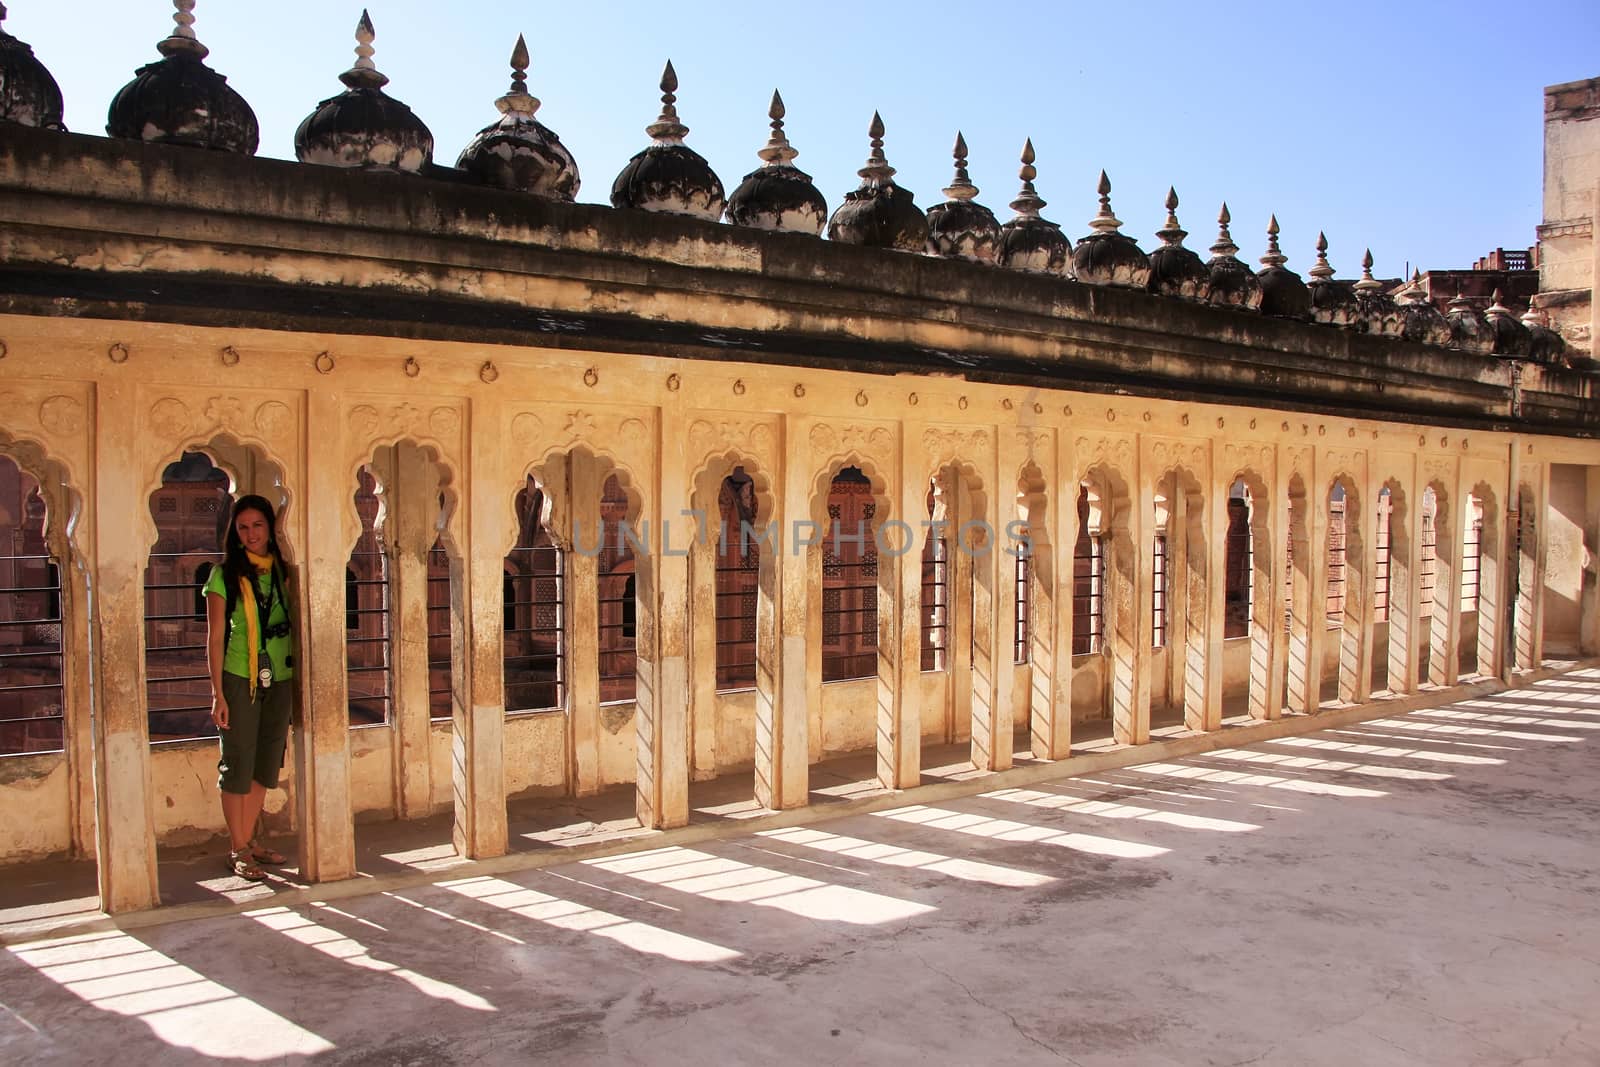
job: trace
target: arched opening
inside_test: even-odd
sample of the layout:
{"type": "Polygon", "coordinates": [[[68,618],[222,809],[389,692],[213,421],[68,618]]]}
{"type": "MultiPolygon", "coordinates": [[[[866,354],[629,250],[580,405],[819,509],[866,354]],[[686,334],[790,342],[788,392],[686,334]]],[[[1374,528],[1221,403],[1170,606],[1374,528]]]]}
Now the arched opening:
{"type": "Polygon", "coordinates": [[[1497,503],[1492,489],[1480,482],[1465,498],[1462,528],[1459,608],[1461,636],[1458,664],[1459,671],[1497,678],[1500,672],[1502,651],[1500,646],[1502,625],[1500,535],[1497,519],[1497,503]]]}
{"type": "Polygon", "coordinates": [[[1457,552],[1450,498],[1440,485],[1430,484],[1423,491],[1418,544],[1419,595],[1417,614],[1426,630],[1425,645],[1427,652],[1421,671],[1428,684],[1438,686],[1454,685],[1458,675],[1456,652],[1459,600],[1449,594],[1455,588],[1457,552]]]}
{"type": "Polygon", "coordinates": [[[635,572],[635,548],[641,545],[628,516],[629,500],[617,475],[609,474],[602,484],[599,505],[599,552],[597,557],[598,634],[600,701],[604,703],[634,701],[637,690],[637,620],[635,572]]]}
{"type": "Polygon", "coordinates": [[[949,576],[949,525],[939,506],[936,482],[930,480],[927,501],[928,520],[923,541],[920,595],[921,619],[920,633],[921,667],[922,672],[942,672],[948,669],[950,619],[949,614],[950,581],[949,576]]]}
{"type": "Polygon", "coordinates": [[[1016,499],[1017,531],[1021,536],[1008,539],[1009,549],[1015,553],[1016,609],[1012,657],[1019,668],[1015,686],[1026,698],[1018,703],[1022,721],[1014,724],[1014,731],[1025,737],[1026,752],[1039,759],[1061,759],[1070,754],[1071,733],[1070,694],[1063,686],[1061,695],[1068,698],[1058,702],[1057,625],[1057,568],[1051,534],[1047,481],[1038,466],[1028,463],[1019,474],[1016,499]]]}
{"type": "Polygon", "coordinates": [[[434,449],[409,440],[377,446],[356,473],[351,505],[357,518],[357,534],[347,561],[346,600],[347,681],[350,725],[368,727],[351,736],[351,777],[371,784],[355,798],[356,814],[410,820],[452,807],[456,772],[446,755],[461,683],[466,605],[462,602],[463,564],[448,534],[455,502],[451,474],[434,449]]]}
{"type": "Polygon", "coordinates": [[[503,662],[506,713],[562,708],[565,701],[566,650],[564,581],[565,558],[546,525],[546,495],[540,483],[530,474],[514,500],[518,529],[516,543],[505,558],[503,585],[503,662]]]}
{"type": "Polygon", "coordinates": [[[1352,482],[1342,476],[1330,486],[1326,500],[1326,571],[1324,610],[1326,628],[1337,657],[1337,677],[1325,680],[1321,698],[1347,704],[1365,702],[1370,692],[1370,678],[1366,676],[1367,664],[1366,632],[1369,594],[1364,571],[1365,549],[1361,533],[1360,500],[1352,482]]]}
{"type": "Polygon", "coordinates": [[[1391,480],[1381,488],[1377,502],[1373,592],[1374,657],[1372,689],[1397,695],[1411,692],[1417,683],[1416,671],[1417,606],[1412,603],[1413,575],[1421,562],[1413,560],[1408,502],[1398,482],[1391,480]]]}
{"type": "Polygon", "coordinates": [[[186,740],[216,735],[210,719],[211,687],[207,663],[207,632],[205,614],[195,615],[196,577],[202,564],[221,564],[224,537],[232,505],[229,476],[205,452],[189,451],[164,469],[160,484],[149,500],[157,538],[148,556],[144,582],[145,667],[149,736],[152,743],[186,740]]]}
{"type": "Polygon", "coordinates": [[[825,683],[877,676],[877,614],[878,558],[872,530],[877,508],[869,478],[856,466],[845,466],[835,473],[829,484],[826,504],[827,526],[823,536],[822,678],[825,683]]]}
{"type": "Polygon", "coordinates": [[[719,524],[716,545],[715,582],[715,673],[718,692],[753,688],[756,682],[757,662],[756,628],[762,541],[752,533],[758,516],[754,482],[743,466],[737,466],[723,480],[718,493],[719,524]]]}
{"type": "Polygon", "coordinates": [[[349,556],[345,576],[346,681],[348,717],[351,727],[382,725],[392,723],[393,701],[390,561],[383,540],[379,484],[370,467],[364,465],[358,472],[354,503],[361,522],[361,534],[349,556]]]}
{"type": "Polygon", "coordinates": [[[1119,744],[1140,744],[1148,742],[1150,675],[1148,650],[1152,634],[1142,629],[1140,599],[1144,585],[1137,572],[1129,524],[1132,507],[1126,486],[1113,471],[1095,466],[1079,482],[1076,503],[1077,531],[1074,539],[1072,589],[1072,721],[1109,722],[1111,734],[1119,744]]]}
{"type": "Polygon", "coordinates": [[[61,571],[47,540],[48,509],[38,480],[6,456],[0,454],[0,756],[65,750],[65,687],[61,571]]]}
{"type": "Polygon", "coordinates": [[[1281,707],[1281,693],[1274,695],[1273,663],[1276,650],[1284,632],[1282,602],[1268,592],[1276,589],[1273,577],[1273,549],[1265,483],[1257,473],[1246,471],[1235,477],[1228,492],[1228,518],[1224,549],[1224,709],[1230,714],[1244,713],[1256,720],[1277,717],[1281,707]],[[1246,659],[1241,671],[1240,658],[1246,659]]]}
{"type": "MultiPolygon", "coordinates": [[[[1195,731],[1219,728],[1221,711],[1220,664],[1213,664],[1210,649],[1210,563],[1206,524],[1206,500],[1198,479],[1184,470],[1172,470],[1155,479],[1151,513],[1153,534],[1163,537],[1160,555],[1163,574],[1162,668],[1152,683],[1151,729],[1182,727],[1195,731]]],[[[1248,581],[1245,582],[1245,611],[1248,618],[1248,581]]],[[[1152,596],[1152,621],[1155,604],[1152,596]]]]}
{"type": "Polygon", "coordinates": [[[1286,505],[1287,527],[1284,544],[1286,561],[1285,628],[1289,642],[1284,698],[1286,711],[1305,715],[1315,711],[1320,699],[1322,671],[1317,631],[1324,626],[1325,605],[1318,605],[1313,619],[1312,558],[1309,528],[1309,505],[1304,479],[1297,473],[1290,477],[1286,505]]]}
{"type": "Polygon", "coordinates": [[[1542,621],[1540,607],[1543,579],[1539,556],[1539,510],[1533,488],[1525,484],[1518,487],[1514,510],[1506,517],[1511,538],[1508,573],[1510,588],[1508,592],[1509,607],[1507,631],[1513,658],[1510,666],[1517,672],[1531,671],[1542,663],[1541,640],[1542,621]]]}

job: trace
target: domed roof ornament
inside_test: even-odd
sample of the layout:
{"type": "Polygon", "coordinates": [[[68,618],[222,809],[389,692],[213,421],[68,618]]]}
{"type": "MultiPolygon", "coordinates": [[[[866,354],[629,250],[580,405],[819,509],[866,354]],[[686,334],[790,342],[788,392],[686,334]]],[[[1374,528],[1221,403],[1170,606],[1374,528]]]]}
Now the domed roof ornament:
{"type": "Polygon", "coordinates": [[[1531,336],[1527,328],[1511,312],[1504,304],[1501,291],[1497,288],[1493,293],[1492,303],[1485,313],[1493,338],[1493,354],[1516,358],[1525,358],[1530,354],[1531,336]]]}
{"type": "Polygon", "coordinates": [[[1434,305],[1418,271],[1414,273],[1411,282],[1395,298],[1402,321],[1402,336],[1411,341],[1440,346],[1448,346],[1452,339],[1450,325],[1444,316],[1434,305]]]}
{"type": "Polygon", "coordinates": [[[1022,184],[1017,198],[1009,203],[1016,215],[1001,227],[997,258],[998,265],[1009,268],[1070,277],[1071,242],[1058,225],[1043,218],[1039,211],[1048,203],[1038,196],[1033,183],[1037,176],[1035,151],[1028,137],[1022,150],[1019,174],[1022,184]]]}
{"type": "Polygon", "coordinates": [[[534,118],[542,102],[528,92],[526,85],[529,54],[524,38],[520,33],[509,61],[513,71],[509,91],[495,102],[503,118],[479,131],[459,156],[455,166],[481,183],[503,189],[525,192],[546,199],[573,202],[581,183],[576,162],[555,133],[534,118]]]}
{"type": "Polygon", "coordinates": [[[1307,284],[1311,294],[1312,319],[1318,323],[1346,328],[1359,328],[1360,314],[1356,295],[1350,284],[1335,280],[1335,272],[1327,257],[1328,243],[1324,233],[1318,232],[1316,263],[1308,272],[1312,280],[1307,284]]]}
{"type": "Polygon", "coordinates": [[[375,29],[365,9],[355,31],[357,61],[338,77],[348,90],[321,102],[301,123],[294,137],[296,156],[302,162],[349,168],[417,174],[432,161],[433,137],[426,125],[403,103],[382,92],[389,79],[373,63],[375,29]]]}
{"type": "Polygon", "coordinates": [[[785,106],[776,88],[769,109],[771,131],[768,141],[757,153],[764,165],[747,175],[728,199],[726,217],[730,223],[761,229],[820,235],[827,218],[826,202],[810,176],[792,164],[799,153],[790,143],[784,131],[785,106]]]}
{"type": "Polygon", "coordinates": [[[259,143],[258,119],[246,101],[228,85],[226,79],[203,63],[210,50],[199,41],[193,29],[195,0],[173,0],[175,28],[157,47],[163,58],[136,70],[135,77],[118,91],[109,108],[106,130],[113,137],[254,155],[259,143]]]}
{"type": "Polygon", "coordinates": [[[1451,329],[1452,342],[1455,347],[1474,354],[1488,355],[1493,351],[1495,338],[1486,318],[1474,307],[1458,286],[1457,295],[1449,302],[1446,317],[1451,329]]]}
{"type": "Polygon", "coordinates": [[[1566,350],[1565,340],[1559,333],[1548,326],[1542,313],[1531,305],[1520,320],[1528,330],[1530,337],[1529,358],[1533,361],[1545,364],[1555,364],[1561,362],[1566,350]]]}
{"type": "Polygon", "coordinates": [[[1133,239],[1119,233],[1122,222],[1114,216],[1110,204],[1111,183],[1103,169],[1097,185],[1100,201],[1099,213],[1088,223],[1093,232],[1079,240],[1073,253],[1074,272],[1078,280],[1091,284],[1143,289],[1148,287],[1151,267],[1149,259],[1133,239]]]}
{"type": "Polygon", "coordinates": [[[1267,231],[1269,249],[1260,259],[1263,269],[1257,273],[1262,289],[1261,310],[1263,314],[1296,319],[1310,319],[1311,307],[1311,293],[1301,277],[1286,267],[1287,257],[1281,253],[1278,240],[1279,226],[1274,214],[1270,219],[1267,231]]]}
{"type": "Polygon", "coordinates": [[[1401,336],[1404,330],[1404,320],[1394,299],[1385,292],[1382,283],[1375,279],[1372,272],[1374,260],[1371,251],[1366,249],[1362,262],[1362,276],[1353,286],[1365,332],[1386,336],[1401,336]]]}
{"type": "MultiPolygon", "coordinates": [[[[0,120],[28,126],[65,132],[63,120],[63,99],[59,86],[49,71],[34,54],[31,47],[8,33],[0,26],[0,120]]],[[[4,4],[0,2],[0,24],[8,15],[4,4]]]]}
{"type": "Polygon", "coordinates": [[[928,241],[928,223],[924,213],[914,204],[914,194],[893,182],[896,169],[889,165],[883,150],[885,127],[879,114],[875,111],[869,128],[870,152],[866,163],[857,173],[863,180],[858,188],[847,193],[828,223],[828,239],[843,243],[925,253],[928,241]]]}
{"type": "Polygon", "coordinates": [[[1214,257],[1206,264],[1211,278],[1207,297],[1211,304],[1253,311],[1259,309],[1262,298],[1261,282],[1244,261],[1237,259],[1239,248],[1233,241],[1229,228],[1231,217],[1227,204],[1223,201],[1218,217],[1219,233],[1215,243],[1209,248],[1214,257]]]}
{"type": "Polygon", "coordinates": [[[668,59],[660,82],[662,109],[656,121],[645,127],[653,142],[630,159],[614,181],[610,198],[613,206],[660,213],[685,215],[715,222],[722,217],[726,201],[723,185],[707,161],[683,142],[690,129],[680,122],[675,105],[678,79],[672,64],[668,59]]]}
{"type": "Polygon", "coordinates": [[[1149,284],[1151,291],[1195,301],[1205,301],[1210,282],[1210,273],[1197,254],[1182,245],[1187,232],[1181,228],[1175,213],[1179,200],[1174,188],[1170,187],[1165,202],[1167,213],[1166,224],[1155,233],[1164,243],[1149,254],[1151,270],[1149,284]]]}
{"type": "Polygon", "coordinates": [[[958,130],[953,150],[955,165],[953,182],[943,190],[948,201],[933,206],[926,212],[929,230],[928,251],[933,255],[985,263],[995,263],[998,252],[1000,225],[991,210],[974,200],[980,190],[970,180],[967,168],[968,149],[962,134],[958,130]]]}

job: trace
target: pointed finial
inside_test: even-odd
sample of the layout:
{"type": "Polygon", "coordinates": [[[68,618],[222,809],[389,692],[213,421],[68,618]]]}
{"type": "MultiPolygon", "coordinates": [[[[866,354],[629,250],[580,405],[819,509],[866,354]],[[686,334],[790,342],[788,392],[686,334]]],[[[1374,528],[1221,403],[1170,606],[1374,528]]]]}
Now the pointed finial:
{"type": "Polygon", "coordinates": [[[388,78],[377,70],[372,59],[375,50],[371,45],[376,36],[373,24],[367,11],[363,10],[354,35],[358,43],[355,51],[357,58],[353,66],[339,77],[342,82],[352,88],[380,88],[388,83],[388,78]]]}
{"type": "Polygon", "coordinates": [[[1503,300],[1502,290],[1498,287],[1493,290],[1491,306],[1486,311],[1486,315],[1493,317],[1511,317],[1510,309],[1504,305],[1503,300]]]}
{"type": "Polygon", "coordinates": [[[1471,309],[1471,303],[1464,293],[1460,282],[1458,280],[1455,296],[1449,301],[1448,306],[1451,311],[1464,311],[1471,309]]]}
{"type": "Polygon", "coordinates": [[[1267,234],[1268,238],[1268,248],[1266,254],[1260,258],[1260,262],[1267,267],[1280,267],[1287,261],[1287,257],[1282,254],[1279,245],[1279,236],[1280,229],[1274,213],[1270,218],[1267,234]]]}
{"type": "Polygon", "coordinates": [[[526,86],[527,76],[526,72],[530,62],[528,50],[523,35],[519,34],[509,61],[512,68],[512,80],[508,92],[496,101],[496,105],[503,115],[514,111],[522,115],[530,117],[536,113],[541,103],[537,98],[528,93],[526,86]]]}
{"type": "Polygon", "coordinates": [[[870,147],[871,151],[865,166],[858,171],[859,176],[870,182],[882,183],[888,181],[897,171],[888,164],[883,150],[885,127],[879,113],[875,111],[869,129],[870,147]]]}
{"type": "Polygon", "coordinates": [[[375,31],[367,10],[363,9],[355,34],[358,45],[355,51],[358,57],[353,69],[372,70],[376,69],[371,57],[376,53],[371,43],[375,40],[375,31]]]}
{"type": "Polygon", "coordinates": [[[679,120],[675,104],[678,79],[670,58],[666,63],[660,82],[662,109],[660,114],[655,122],[646,127],[646,131],[657,143],[666,144],[680,143],[689,130],[679,120]]]}
{"type": "Polygon", "coordinates": [[[1240,249],[1231,237],[1229,226],[1231,215],[1225,200],[1221,206],[1218,217],[1219,233],[1215,243],[1210,247],[1210,251],[1216,256],[1223,257],[1235,256],[1240,249]]]}
{"type": "Polygon", "coordinates": [[[968,149],[962,133],[958,131],[953,149],[955,164],[954,177],[950,186],[943,190],[946,196],[953,200],[972,200],[980,191],[970,180],[967,167],[968,149]]]}
{"type": "Polygon", "coordinates": [[[1316,243],[1317,256],[1315,265],[1307,272],[1316,282],[1323,282],[1330,281],[1334,276],[1335,272],[1328,260],[1326,252],[1329,246],[1324,233],[1319,231],[1318,239],[1316,243]]]}
{"type": "Polygon", "coordinates": [[[1374,260],[1369,247],[1365,252],[1362,261],[1362,276],[1352,287],[1357,291],[1363,293],[1375,292],[1382,289],[1382,284],[1374,278],[1372,271],[1374,260]]]}
{"type": "Polygon", "coordinates": [[[1090,227],[1098,233],[1114,233],[1120,229],[1121,223],[1112,212],[1110,201],[1111,184],[1105,171],[1102,169],[1097,186],[1100,202],[1100,207],[1096,217],[1089,222],[1090,227]]]}
{"type": "MultiPolygon", "coordinates": [[[[157,44],[157,50],[168,58],[182,53],[202,60],[209,54],[209,50],[197,38],[193,29],[195,0],[173,0],[175,11],[173,18],[175,25],[170,35],[157,44]]],[[[3,5],[0,5],[0,19],[4,18],[3,5]]]]}
{"type": "Polygon", "coordinates": [[[1156,236],[1160,237],[1166,245],[1174,247],[1181,247],[1183,239],[1188,234],[1181,227],[1175,213],[1180,201],[1173,187],[1170,187],[1165,202],[1167,217],[1165,225],[1156,232],[1156,236]]]}
{"type": "Polygon", "coordinates": [[[1547,323],[1543,312],[1535,308],[1530,300],[1529,307],[1521,317],[1521,321],[1530,328],[1535,327],[1546,327],[1547,323]]]}
{"type": "Polygon", "coordinates": [[[779,93],[775,88],[769,110],[771,132],[767,144],[758,150],[757,154],[768,166],[788,166],[799,153],[791,145],[783,131],[786,109],[779,93]]]}
{"type": "Polygon", "coordinates": [[[1036,157],[1031,138],[1027,138],[1020,157],[1022,165],[1018,171],[1022,182],[1021,189],[1017,197],[1008,205],[1021,217],[1038,217],[1041,208],[1047,205],[1037,194],[1032,181],[1038,176],[1034,165],[1036,157]]]}

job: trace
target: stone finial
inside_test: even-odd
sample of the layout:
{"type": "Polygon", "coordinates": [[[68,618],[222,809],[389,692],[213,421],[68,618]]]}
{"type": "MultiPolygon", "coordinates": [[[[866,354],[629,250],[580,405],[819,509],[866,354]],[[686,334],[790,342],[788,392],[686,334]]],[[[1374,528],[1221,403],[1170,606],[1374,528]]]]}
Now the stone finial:
{"type": "Polygon", "coordinates": [[[1018,171],[1022,184],[1018,196],[1009,205],[1021,217],[1038,217],[1041,209],[1047,204],[1036,192],[1033,182],[1037,175],[1037,170],[1033,165],[1036,159],[1035,151],[1030,138],[1026,138],[1020,159],[1022,165],[1018,171]]]}
{"type": "Polygon", "coordinates": [[[1274,213],[1270,218],[1269,225],[1267,229],[1268,245],[1267,252],[1258,260],[1266,267],[1282,267],[1287,261],[1287,257],[1282,254],[1279,244],[1279,236],[1280,228],[1274,213]]]}
{"type": "Polygon", "coordinates": [[[858,170],[858,175],[868,182],[883,183],[892,178],[897,172],[887,161],[884,150],[885,125],[876,109],[869,127],[870,149],[869,156],[864,167],[858,170]]]}
{"type": "Polygon", "coordinates": [[[1530,301],[1530,305],[1521,317],[1522,323],[1531,328],[1535,326],[1546,327],[1548,324],[1543,313],[1535,308],[1530,301]]]}
{"type": "Polygon", "coordinates": [[[954,176],[951,185],[942,190],[946,196],[953,200],[972,200],[980,191],[970,180],[967,167],[968,157],[968,149],[962,133],[958,130],[953,148],[954,166],[954,176]]]}
{"type": "Polygon", "coordinates": [[[789,165],[799,154],[788,140],[783,128],[786,109],[779,92],[775,88],[769,110],[771,132],[767,144],[757,151],[757,156],[769,165],[780,166],[789,165]]]}
{"type": "Polygon", "coordinates": [[[1317,255],[1315,264],[1307,273],[1318,282],[1328,281],[1334,278],[1335,272],[1326,256],[1329,245],[1324,233],[1319,231],[1318,239],[1316,243],[1317,255]]]}
{"type": "Polygon", "coordinates": [[[526,86],[530,58],[524,36],[519,34],[509,61],[512,71],[511,84],[506,94],[496,100],[496,106],[502,114],[516,113],[527,116],[535,115],[541,105],[541,101],[529,93],[526,86]]]}
{"type": "Polygon", "coordinates": [[[1097,215],[1089,221],[1089,225],[1096,233],[1117,233],[1120,229],[1121,221],[1115,217],[1110,205],[1110,192],[1112,187],[1106,172],[1102,169],[1097,185],[1097,191],[1099,195],[1100,205],[1097,215]]]}
{"type": "MultiPolygon", "coordinates": [[[[173,0],[175,11],[173,18],[175,25],[171,34],[156,45],[157,49],[165,58],[181,54],[200,60],[209,55],[209,49],[198,40],[193,29],[195,0],[173,0]]],[[[3,8],[0,8],[0,20],[4,17],[3,8]]]]}
{"type": "Polygon", "coordinates": [[[1502,290],[1498,287],[1493,290],[1490,307],[1486,309],[1485,314],[1491,318],[1500,317],[1511,317],[1510,309],[1504,305],[1502,290]]]}
{"type": "Polygon", "coordinates": [[[1156,236],[1160,237],[1167,246],[1181,246],[1183,240],[1187,235],[1187,231],[1182,229],[1175,213],[1180,201],[1174,187],[1170,187],[1165,202],[1167,217],[1164,226],[1156,232],[1156,236]]]}
{"type": "Polygon", "coordinates": [[[1372,293],[1382,289],[1382,283],[1375,279],[1372,272],[1374,261],[1370,248],[1365,251],[1362,261],[1362,274],[1360,280],[1354,283],[1354,289],[1359,293],[1372,293]]]}
{"type": "Polygon", "coordinates": [[[389,79],[377,70],[372,58],[375,52],[372,43],[375,39],[375,30],[368,11],[364,8],[354,34],[358,44],[354,51],[357,58],[352,68],[340,75],[340,81],[352,89],[361,88],[378,89],[389,83],[389,79]]]}
{"type": "Polygon", "coordinates": [[[1218,217],[1219,229],[1218,237],[1209,250],[1215,255],[1230,257],[1238,254],[1239,248],[1231,237],[1229,226],[1231,219],[1231,215],[1225,200],[1221,206],[1218,217]]]}
{"type": "Polygon", "coordinates": [[[676,98],[675,94],[679,84],[671,59],[666,62],[660,82],[662,109],[656,121],[645,128],[647,134],[658,144],[680,144],[690,130],[680,122],[675,105],[676,98]]]}

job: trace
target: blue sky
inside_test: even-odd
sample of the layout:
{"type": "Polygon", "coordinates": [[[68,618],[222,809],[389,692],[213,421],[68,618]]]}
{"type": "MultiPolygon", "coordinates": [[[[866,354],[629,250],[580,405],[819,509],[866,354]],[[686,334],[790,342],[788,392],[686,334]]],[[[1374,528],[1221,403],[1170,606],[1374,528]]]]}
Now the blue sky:
{"type": "MultiPolygon", "coordinates": [[[[680,76],[679,114],[729,190],[757,163],[771,90],[780,87],[788,108],[787,131],[832,208],[857,181],[874,108],[884,115],[889,159],[924,208],[942,199],[956,129],[966,135],[981,201],[1007,219],[1022,140],[1033,137],[1048,216],[1076,240],[1096,211],[1095,180],[1103,167],[1113,180],[1113,206],[1129,234],[1152,249],[1168,184],[1177,186],[1189,246],[1203,252],[1214,238],[1217,204],[1227,199],[1242,257],[1260,256],[1269,213],[1277,212],[1291,268],[1306,272],[1318,230],[1326,230],[1339,276],[1356,276],[1363,247],[1372,247],[1379,276],[1399,276],[1405,267],[1460,268],[1496,247],[1528,247],[1541,216],[1543,86],[1600,75],[1600,3],[1588,2],[1470,3],[1042,3],[990,9],[974,2],[689,5],[654,3],[555,4],[493,0],[372,0],[377,66],[392,79],[387,91],[413,108],[433,130],[437,162],[450,164],[474,132],[496,118],[493,101],[509,83],[508,57],[518,32],[526,33],[532,57],[529,88],[543,103],[540,115],[576,155],[583,178],[579,200],[606,203],[614,174],[648,141],[643,129],[658,113],[660,68],[670,56],[680,76]]],[[[351,65],[360,0],[199,0],[196,29],[215,67],[248,99],[262,122],[261,154],[293,159],[292,131],[317,102],[342,90],[336,76],[351,65]]],[[[67,126],[75,132],[102,134],[110,98],[170,30],[171,7],[162,0],[8,0],[7,31],[31,44],[64,88],[67,126]]]]}

